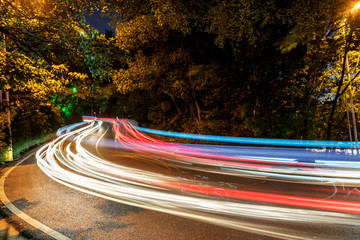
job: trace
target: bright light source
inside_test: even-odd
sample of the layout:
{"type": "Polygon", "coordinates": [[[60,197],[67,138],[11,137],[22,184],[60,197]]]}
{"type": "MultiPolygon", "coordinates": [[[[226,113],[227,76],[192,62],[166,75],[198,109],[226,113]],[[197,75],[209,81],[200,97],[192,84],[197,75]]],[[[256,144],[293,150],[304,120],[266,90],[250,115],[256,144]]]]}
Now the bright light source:
{"type": "Polygon", "coordinates": [[[358,3],[357,3],[351,11],[351,13],[352,13],[360,8],[360,2],[358,3]]]}
{"type": "Polygon", "coordinates": [[[72,89],[74,93],[77,92],[77,88],[75,87],[72,88],[72,89]]]}

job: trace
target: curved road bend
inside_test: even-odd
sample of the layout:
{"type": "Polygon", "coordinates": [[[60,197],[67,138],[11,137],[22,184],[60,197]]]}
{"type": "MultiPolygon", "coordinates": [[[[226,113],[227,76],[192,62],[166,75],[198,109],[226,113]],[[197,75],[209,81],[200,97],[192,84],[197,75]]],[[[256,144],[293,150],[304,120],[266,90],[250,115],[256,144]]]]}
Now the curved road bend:
{"type": "MultiPolygon", "coordinates": [[[[37,166],[33,150],[26,155],[32,154],[28,159],[18,166],[5,178],[4,191],[10,202],[23,213],[30,217],[30,222],[37,221],[58,233],[62,236],[73,239],[171,239],[271,239],[271,238],[217,226],[189,219],[130,206],[107,200],[83,193],[64,186],[54,181],[44,174],[37,166]]],[[[15,227],[26,239],[53,239],[53,238],[21,219],[2,205],[1,210],[5,213],[0,216],[15,227]]],[[[7,172],[10,167],[2,169],[1,176],[7,172]]]]}

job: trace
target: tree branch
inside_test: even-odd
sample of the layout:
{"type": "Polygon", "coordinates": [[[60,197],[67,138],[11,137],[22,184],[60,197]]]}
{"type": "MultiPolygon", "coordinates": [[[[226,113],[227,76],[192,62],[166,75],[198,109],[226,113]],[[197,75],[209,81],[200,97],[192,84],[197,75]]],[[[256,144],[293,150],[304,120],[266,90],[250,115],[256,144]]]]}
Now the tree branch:
{"type": "Polygon", "coordinates": [[[351,83],[360,73],[360,71],[358,71],[354,77],[349,81],[343,90],[339,95],[340,96],[345,92],[351,83]]]}
{"type": "Polygon", "coordinates": [[[0,26],[0,32],[1,32],[8,36],[16,45],[19,48],[26,53],[28,53],[28,51],[27,51],[22,47],[20,46],[23,46],[30,50],[32,52],[39,56],[40,58],[44,60],[46,64],[50,67],[51,70],[53,70],[53,69],[49,63],[40,52],[31,46],[27,44],[23,41],[19,39],[10,33],[10,31],[6,28],[2,26],[0,26]]]}

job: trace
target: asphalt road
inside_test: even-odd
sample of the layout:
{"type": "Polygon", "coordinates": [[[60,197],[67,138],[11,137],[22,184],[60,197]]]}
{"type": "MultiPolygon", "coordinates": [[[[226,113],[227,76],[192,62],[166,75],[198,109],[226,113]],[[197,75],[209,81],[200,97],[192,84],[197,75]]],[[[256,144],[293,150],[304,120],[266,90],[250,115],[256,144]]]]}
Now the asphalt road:
{"type": "MultiPolygon", "coordinates": [[[[28,159],[14,169],[6,179],[4,189],[6,195],[10,202],[27,215],[62,234],[72,239],[196,239],[271,239],[271,238],[249,233],[226,228],[189,219],[158,212],[130,206],[89,195],[64,186],[52,180],[38,168],[33,154],[28,159]]],[[[2,218],[12,224],[26,239],[53,239],[40,230],[35,228],[12,213],[2,205],[2,218]]],[[[4,168],[1,173],[7,172],[8,168],[4,168]]],[[[35,153],[33,151],[27,154],[35,153]]]]}
{"type": "MultiPolygon", "coordinates": [[[[25,161],[15,167],[9,166],[1,171],[1,183],[5,186],[0,191],[0,197],[5,204],[1,205],[1,218],[12,224],[23,237],[29,239],[53,239],[50,235],[58,239],[257,239],[262,240],[274,238],[224,227],[229,226],[221,214],[217,215],[216,209],[207,198],[202,198],[197,214],[208,214],[204,210],[212,211],[212,220],[216,224],[211,224],[191,219],[123,204],[81,192],[54,181],[39,168],[34,155],[36,149],[22,156],[25,161]],[[17,210],[11,212],[8,208],[12,203],[17,210]]],[[[360,192],[357,187],[341,187],[304,185],[300,183],[271,181],[264,179],[240,178],[209,172],[204,172],[195,168],[172,161],[165,162],[160,153],[154,152],[150,156],[147,152],[137,153],[137,149],[131,150],[118,147],[120,143],[114,140],[114,132],[110,130],[112,126],[107,123],[93,133],[82,139],[83,147],[93,154],[114,163],[134,169],[137,174],[135,179],[145,179],[145,175],[140,175],[148,171],[155,174],[183,179],[196,179],[200,177],[199,184],[207,181],[213,184],[232,183],[231,188],[246,190],[237,192],[245,194],[251,191],[274,193],[276,197],[285,194],[299,194],[304,197],[301,201],[312,201],[335,204],[347,208],[349,203],[353,212],[345,213],[328,210],[324,212],[319,205],[317,209],[298,208],[294,205],[279,206],[264,199],[258,203],[251,201],[236,202],[235,207],[222,213],[235,217],[237,229],[254,229],[270,236],[277,236],[288,239],[360,239],[359,214],[355,214],[360,207],[360,192]],[[244,215],[247,211],[258,215],[244,215]]],[[[195,202],[181,202],[172,209],[185,212],[195,203],[199,194],[181,190],[179,196],[190,196],[194,198],[180,198],[191,200],[195,202]]],[[[53,154],[78,150],[71,142],[78,141],[74,137],[65,141],[63,146],[53,152],[53,154]]],[[[72,187],[83,184],[90,189],[91,181],[81,182],[77,176],[88,173],[80,171],[67,180],[72,187]]],[[[133,172],[111,172],[112,168],[101,169],[103,165],[95,165],[109,177],[125,177],[124,174],[133,172]]],[[[220,205],[229,206],[226,199],[219,194],[219,196],[205,196],[217,200],[220,205]]],[[[65,176],[70,165],[63,161],[59,177],[65,176]]],[[[170,198],[154,203],[167,207],[171,206],[170,198]]],[[[150,191],[148,195],[129,195],[139,197],[146,201],[153,197],[150,191]]],[[[258,154],[267,154],[258,149],[249,149],[258,154]]],[[[88,169],[96,172],[97,169],[85,164],[88,169]]],[[[136,187],[130,187],[128,191],[136,192],[136,187]]],[[[91,157],[83,161],[90,164],[91,157]]],[[[239,148],[237,152],[250,150],[239,148]]],[[[298,201],[290,196],[290,201],[298,201]]],[[[103,193],[104,197],[113,195],[103,193]]],[[[161,149],[159,144],[155,150],[161,149]]],[[[149,177],[144,183],[151,180],[149,177]]]]}

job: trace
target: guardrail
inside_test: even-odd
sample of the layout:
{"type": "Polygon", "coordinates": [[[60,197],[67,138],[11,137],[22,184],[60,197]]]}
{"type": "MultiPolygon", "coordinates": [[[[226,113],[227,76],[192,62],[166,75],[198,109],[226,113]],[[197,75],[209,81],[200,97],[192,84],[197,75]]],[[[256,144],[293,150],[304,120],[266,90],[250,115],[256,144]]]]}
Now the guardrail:
{"type": "MultiPolygon", "coordinates": [[[[355,142],[343,141],[335,141],[313,140],[306,140],[284,139],[277,139],[257,138],[239,137],[225,136],[205,135],[185,133],[165,131],[139,127],[137,122],[133,120],[127,119],[123,119],[130,122],[139,131],[169,137],[182,138],[187,139],[207,141],[216,142],[231,143],[240,144],[257,145],[274,146],[297,147],[334,148],[349,148],[358,149],[360,148],[360,144],[355,142]]],[[[113,118],[99,118],[91,116],[83,116],[83,120],[117,120],[113,118]]]]}

